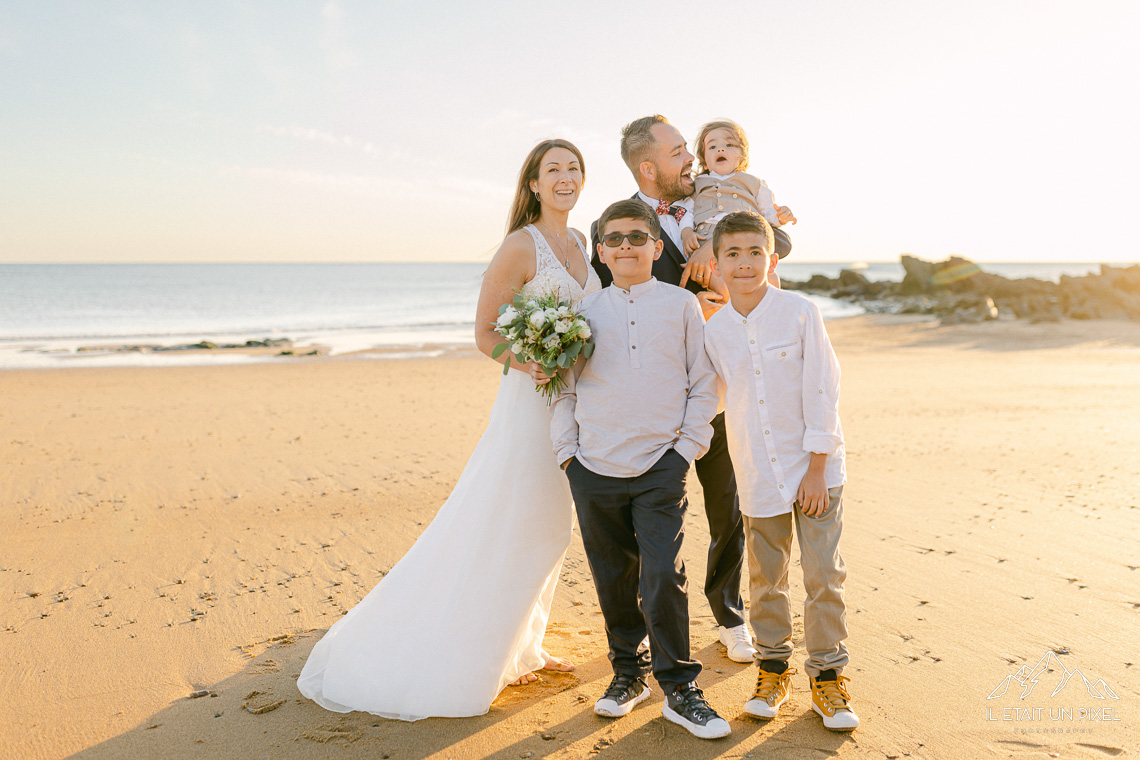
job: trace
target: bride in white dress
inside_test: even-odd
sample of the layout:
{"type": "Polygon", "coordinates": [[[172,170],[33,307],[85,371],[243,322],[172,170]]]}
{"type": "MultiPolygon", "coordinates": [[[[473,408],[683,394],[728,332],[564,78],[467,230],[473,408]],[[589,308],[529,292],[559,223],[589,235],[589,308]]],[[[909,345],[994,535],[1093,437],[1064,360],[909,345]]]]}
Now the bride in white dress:
{"type": "MultiPolygon", "coordinates": [[[[571,670],[570,662],[550,656],[541,648],[553,595],[572,532],[573,508],[567,480],[557,467],[551,444],[549,409],[534,385],[549,382],[539,366],[511,360],[512,369],[503,378],[485,431],[446,502],[410,550],[363,600],[332,626],[313,649],[297,682],[302,694],[333,712],[361,711],[408,721],[429,717],[458,717],[484,714],[505,685],[534,681],[533,670],[571,670]]],[[[529,296],[557,289],[562,297],[577,300],[602,287],[590,264],[584,237],[566,225],[584,182],[584,164],[579,150],[564,140],[547,140],[532,149],[520,173],[507,236],[485,273],[476,314],[476,344],[487,356],[501,339],[491,329],[500,305],[512,301],[516,289],[529,296]]]]}

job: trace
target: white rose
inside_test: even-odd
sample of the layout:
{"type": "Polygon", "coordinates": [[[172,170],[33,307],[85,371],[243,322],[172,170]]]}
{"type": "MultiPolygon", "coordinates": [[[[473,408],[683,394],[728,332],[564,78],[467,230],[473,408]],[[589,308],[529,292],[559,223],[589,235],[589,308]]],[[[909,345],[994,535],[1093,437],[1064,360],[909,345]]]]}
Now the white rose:
{"type": "Polygon", "coordinates": [[[546,321],[546,316],[544,311],[536,311],[531,314],[529,321],[532,326],[537,329],[542,327],[546,321]]]}
{"type": "Polygon", "coordinates": [[[497,321],[497,325],[504,327],[512,323],[518,316],[518,312],[512,307],[508,307],[499,317],[497,321]]]}
{"type": "Polygon", "coordinates": [[[587,324],[581,330],[578,335],[584,340],[588,340],[592,337],[592,332],[587,324]]]}
{"type": "Polygon", "coordinates": [[[521,355],[523,351],[524,345],[520,342],[515,342],[511,347],[512,352],[517,355],[521,355]]]}
{"type": "Polygon", "coordinates": [[[571,320],[565,319],[558,319],[555,324],[555,329],[556,333],[561,334],[565,333],[571,328],[572,324],[571,320]]]}
{"type": "Polygon", "coordinates": [[[544,347],[549,348],[560,343],[560,336],[556,333],[552,333],[543,343],[544,347]]]}
{"type": "Polygon", "coordinates": [[[567,306],[563,305],[557,309],[557,314],[559,318],[568,318],[571,314],[571,309],[567,306]]]}

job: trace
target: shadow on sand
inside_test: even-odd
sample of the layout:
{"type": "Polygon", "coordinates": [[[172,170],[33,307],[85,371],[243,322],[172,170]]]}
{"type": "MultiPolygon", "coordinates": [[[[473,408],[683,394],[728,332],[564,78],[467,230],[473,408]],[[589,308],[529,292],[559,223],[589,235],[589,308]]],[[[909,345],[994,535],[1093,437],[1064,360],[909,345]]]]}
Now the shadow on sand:
{"type": "Polygon", "coordinates": [[[74,760],[95,760],[103,758],[358,758],[383,759],[440,757],[509,759],[559,757],[684,757],[688,758],[741,757],[754,750],[764,757],[832,757],[854,738],[827,731],[809,710],[803,692],[783,717],[767,723],[742,714],[739,704],[726,704],[714,694],[726,687],[737,693],[755,677],[752,666],[727,663],[715,643],[696,653],[697,658],[716,667],[707,667],[700,680],[714,705],[731,722],[733,735],[718,741],[702,741],[661,717],[661,691],[653,681],[654,696],[623,720],[596,717],[591,709],[613,673],[604,655],[579,664],[572,674],[543,673],[538,684],[505,690],[484,716],[458,719],[429,719],[411,723],[387,720],[364,713],[337,714],[326,711],[298,693],[294,684],[308,654],[324,630],[271,639],[242,672],[211,686],[208,696],[178,699],[130,731],[70,756],[74,760]]]}

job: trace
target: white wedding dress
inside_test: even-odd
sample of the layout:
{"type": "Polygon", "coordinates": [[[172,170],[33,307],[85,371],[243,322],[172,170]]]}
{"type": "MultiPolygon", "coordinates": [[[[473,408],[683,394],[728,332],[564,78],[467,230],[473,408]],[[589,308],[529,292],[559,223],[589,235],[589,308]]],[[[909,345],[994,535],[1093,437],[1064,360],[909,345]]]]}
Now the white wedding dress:
{"type": "MultiPolygon", "coordinates": [[[[486,429],[450,495],[416,543],[377,586],[331,628],[314,647],[298,679],[299,691],[331,712],[364,711],[385,717],[411,721],[429,717],[458,717],[484,714],[504,686],[545,664],[542,645],[553,595],[575,522],[568,482],[557,466],[550,436],[550,411],[527,373],[512,370],[502,378],[486,429]]],[[[540,233],[527,225],[536,247],[536,276],[521,289],[525,296],[558,290],[562,298],[577,300],[602,287],[587,258],[587,281],[583,288],[557,259],[540,233]]]]}

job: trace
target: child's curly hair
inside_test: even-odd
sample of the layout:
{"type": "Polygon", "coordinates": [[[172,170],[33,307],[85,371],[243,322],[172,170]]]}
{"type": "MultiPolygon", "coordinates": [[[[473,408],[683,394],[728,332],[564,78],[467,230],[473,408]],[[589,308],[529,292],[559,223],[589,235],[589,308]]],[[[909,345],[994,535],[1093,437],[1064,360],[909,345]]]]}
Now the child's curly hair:
{"type": "Polygon", "coordinates": [[[740,145],[742,155],[737,171],[743,171],[747,169],[749,161],[748,140],[742,128],[733,121],[725,119],[708,122],[702,127],[695,143],[695,152],[699,175],[709,173],[709,167],[704,165],[704,144],[709,134],[716,129],[727,129],[733,133],[740,145]]]}

